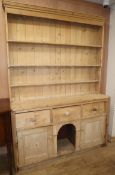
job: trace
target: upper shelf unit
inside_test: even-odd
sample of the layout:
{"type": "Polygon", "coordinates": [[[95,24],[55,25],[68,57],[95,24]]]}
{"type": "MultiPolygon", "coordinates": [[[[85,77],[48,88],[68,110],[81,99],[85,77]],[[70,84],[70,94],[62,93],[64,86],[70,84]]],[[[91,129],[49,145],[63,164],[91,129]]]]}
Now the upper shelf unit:
{"type": "Polygon", "coordinates": [[[28,99],[54,97],[61,96],[65,96],[85,94],[99,93],[100,91],[102,62],[103,57],[102,53],[103,49],[103,26],[63,21],[59,20],[50,19],[35,17],[13,14],[8,14],[7,19],[8,34],[7,38],[8,52],[8,60],[9,82],[11,101],[19,100],[19,101],[28,99]]]}

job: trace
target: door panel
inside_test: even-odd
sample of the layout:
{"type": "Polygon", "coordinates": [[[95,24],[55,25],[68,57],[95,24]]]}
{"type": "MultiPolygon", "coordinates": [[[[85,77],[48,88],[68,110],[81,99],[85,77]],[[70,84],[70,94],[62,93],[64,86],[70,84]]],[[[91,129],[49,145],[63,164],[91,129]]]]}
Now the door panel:
{"type": "Polygon", "coordinates": [[[48,158],[48,141],[47,128],[39,128],[37,129],[27,130],[23,131],[19,131],[18,134],[18,144],[19,160],[19,167],[26,165],[27,165],[38,162],[44,160],[48,158]]]}
{"type": "Polygon", "coordinates": [[[89,119],[83,120],[81,124],[81,148],[86,148],[95,146],[101,144],[103,144],[105,139],[104,140],[105,132],[105,125],[106,117],[104,116],[105,117],[101,117],[89,119]]]}

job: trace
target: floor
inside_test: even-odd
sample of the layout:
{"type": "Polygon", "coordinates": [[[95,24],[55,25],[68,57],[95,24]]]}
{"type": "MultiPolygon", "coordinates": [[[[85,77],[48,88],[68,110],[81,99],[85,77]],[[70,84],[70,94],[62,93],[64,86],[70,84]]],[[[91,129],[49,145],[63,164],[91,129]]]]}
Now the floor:
{"type": "MultiPolygon", "coordinates": [[[[69,154],[71,155],[61,157],[59,160],[59,158],[57,159],[42,163],[38,166],[31,167],[17,173],[17,175],[115,175],[115,142],[108,144],[108,147],[102,147],[96,148],[92,150],[88,151],[86,151],[83,153],[69,154]]],[[[0,170],[0,175],[9,175],[5,172],[3,173],[2,174],[0,170]]],[[[2,163],[3,165],[3,159],[2,162],[0,157],[0,164],[2,163]]]]}
{"type": "Polygon", "coordinates": [[[6,155],[7,152],[5,147],[1,147],[3,148],[0,148],[0,175],[7,175],[8,173],[8,164],[7,153],[6,155]]]}

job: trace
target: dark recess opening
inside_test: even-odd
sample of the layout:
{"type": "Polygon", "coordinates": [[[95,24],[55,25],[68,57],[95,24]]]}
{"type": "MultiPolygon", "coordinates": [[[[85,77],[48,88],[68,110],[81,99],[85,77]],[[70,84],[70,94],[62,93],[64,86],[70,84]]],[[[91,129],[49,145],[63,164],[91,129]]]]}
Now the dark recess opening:
{"type": "Polygon", "coordinates": [[[70,124],[65,124],[67,125],[62,126],[59,131],[57,137],[57,151],[59,155],[61,155],[73,152],[75,150],[76,136],[76,129],[74,125],[70,124]]]}

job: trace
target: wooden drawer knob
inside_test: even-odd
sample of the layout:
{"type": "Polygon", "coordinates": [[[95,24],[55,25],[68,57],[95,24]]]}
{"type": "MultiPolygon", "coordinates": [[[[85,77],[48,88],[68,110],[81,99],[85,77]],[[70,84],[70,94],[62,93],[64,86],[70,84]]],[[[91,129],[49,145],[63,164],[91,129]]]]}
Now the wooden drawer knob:
{"type": "Polygon", "coordinates": [[[65,113],[66,116],[69,116],[71,114],[69,113],[71,112],[67,111],[65,113]]]}

